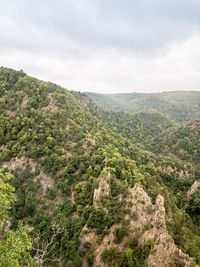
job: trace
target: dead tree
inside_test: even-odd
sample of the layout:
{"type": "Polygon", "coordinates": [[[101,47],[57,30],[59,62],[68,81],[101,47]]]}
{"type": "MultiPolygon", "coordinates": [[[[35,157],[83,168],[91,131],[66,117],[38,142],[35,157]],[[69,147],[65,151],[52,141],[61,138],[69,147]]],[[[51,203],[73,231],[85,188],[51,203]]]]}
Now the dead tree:
{"type": "Polygon", "coordinates": [[[45,233],[42,233],[38,230],[36,234],[36,238],[34,240],[32,249],[35,251],[35,255],[34,257],[36,260],[36,266],[38,267],[42,267],[45,262],[48,261],[55,262],[59,262],[59,259],[55,259],[49,258],[50,254],[54,249],[57,243],[58,242],[54,242],[55,237],[59,234],[63,232],[64,231],[60,228],[56,228],[56,227],[54,224],[52,228],[53,233],[50,239],[51,240],[46,241],[44,238],[45,233]]]}

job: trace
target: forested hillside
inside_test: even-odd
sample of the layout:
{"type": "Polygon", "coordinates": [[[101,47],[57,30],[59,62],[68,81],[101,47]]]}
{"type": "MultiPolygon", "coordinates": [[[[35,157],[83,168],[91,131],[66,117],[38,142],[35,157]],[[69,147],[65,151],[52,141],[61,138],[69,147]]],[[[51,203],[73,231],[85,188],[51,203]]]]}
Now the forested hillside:
{"type": "Polygon", "coordinates": [[[200,211],[199,207],[200,191],[200,168],[199,164],[200,152],[200,120],[196,120],[189,123],[174,127],[173,127],[159,135],[150,142],[148,148],[158,154],[169,156],[175,156],[185,161],[186,162],[190,161],[192,164],[196,179],[187,194],[190,198],[188,207],[186,203],[185,208],[192,218],[195,223],[199,224],[199,219],[200,211]]]}
{"type": "Polygon", "coordinates": [[[115,132],[122,135],[124,137],[130,139],[134,143],[139,145],[143,145],[148,144],[151,139],[158,135],[163,131],[175,125],[175,123],[167,117],[158,112],[154,111],[140,112],[136,113],[132,113],[107,110],[97,106],[92,99],[90,99],[88,95],[83,93],[72,92],[76,99],[88,109],[91,113],[97,117],[109,128],[115,132]]]}
{"type": "Polygon", "coordinates": [[[184,160],[189,160],[194,162],[197,164],[199,163],[200,155],[200,120],[196,120],[189,123],[172,128],[170,130],[166,131],[165,132],[154,139],[150,145],[152,150],[157,153],[161,153],[166,154],[168,155],[173,154],[180,158],[184,160]]]}
{"type": "Polygon", "coordinates": [[[198,118],[200,114],[200,92],[196,91],[175,91],[173,92],[151,93],[138,93],[116,94],[109,94],[107,95],[91,93],[87,93],[90,98],[99,106],[109,110],[131,112],[139,112],[144,111],[155,110],[160,112],[168,116],[173,120],[177,122],[182,122],[192,120],[198,118]]]}
{"type": "MultiPolygon", "coordinates": [[[[198,178],[191,162],[179,159],[175,156],[162,156],[140,149],[129,140],[113,132],[96,116],[78,102],[70,92],[54,84],[44,82],[28,76],[24,72],[0,67],[0,162],[4,172],[8,170],[13,173],[13,178],[7,182],[11,188],[15,188],[16,201],[12,203],[12,208],[9,214],[1,218],[1,223],[9,222],[9,230],[0,235],[0,253],[4,244],[9,241],[8,231],[16,231],[20,221],[32,231],[24,231],[27,242],[21,256],[29,257],[29,263],[34,262],[35,266],[143,266],[193,266],[200,263],[200,227],[198,218],[200,205],[198,201],[193,202],[187,193],[193,184],[198,178]],[[29,252],[32,257],[30,261],[29,252]]],[[[0,256],[1,267],[16,266],[4,262],[0,256]]],[[[18,257],[19,265],[24,260],[18,257]]],[[[122,114],[120,120],[124,119],[125,114],[122,114]]],[[[18,247],[23,246],[19,241],[18,247]]],[[[161,115],[156,115],[162,120],[161,115]]]]}

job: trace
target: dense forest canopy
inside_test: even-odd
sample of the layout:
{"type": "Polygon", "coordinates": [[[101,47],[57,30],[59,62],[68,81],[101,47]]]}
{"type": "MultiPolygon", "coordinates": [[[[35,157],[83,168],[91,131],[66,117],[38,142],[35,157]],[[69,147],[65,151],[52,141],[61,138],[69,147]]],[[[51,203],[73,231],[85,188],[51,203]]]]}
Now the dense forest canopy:
{"type": "Polygon", "coordinates": [[[168,154],[173,154],[180,158],[184,160],[189,160],[196,163],[197,164],[199,163],[200,153],[200,120],[196,120],[189,123],[181,125],[177,127],[172,128],[169,130],[164,132],[164,133],[157,136],[155,140],[154,137],[149,145],[153,151],[157,153],[168,154]]]}
{"type": "MultiPolygon", "coordinates": [[[[167,266],[193,266],[200,263],[200,227],[199,214],[200,207],[198,190],[189,195],[188,191],[199,178],[197,166],[191,157],[181,157],[176,153],[158,153],[155,145],[149,151],[144,149],[148,144],[155,142],[153,138],[162,131],[162,136],[178,127],[171,119],[158,112],[118,113],[100,108],[90,99],[67,90],[49,82],[44,82],[31,77],[23,72],[0,67],[0,161],[1,167],[0,194],[6,196],[0,199],[0,205],[4,207],[0,214],[1,224],[7,219],[10,226],[6,235],[1,234],[0,247],[2,251],[9,243],[9,238],[13,238],[12,245],[16,241],[21,250],[13,259],[10,255],[12,246],[7,250],[8,262],[0,257],[0,266],[5,267],[25,263],[30,265],[45,266],[156,266],[164,261],[167,266]],[[12,179],[3,180],[12,173],[12,179]],[[26,242],[20,242],[21,235],[26,242]],[[143,145],[143,149],[136,144],[143,145]]],[[[188,119],[188,115],[177,115],[176,121],[188,119]]],[[[188,135],[189,139],[193,142],[193,135],[188,135]]],[[[124,95],[123,101],[128,101],[124,95]]]]}
{"type": "Polygon", "coordinates": [[[138,145],[144,145],[149,143],[149,140],[158,135],[163,131],[175,125],[175,123],[166,116],[165,116],[159,112],[155,111],[146,111],[134,113],[122,112],[116,111],[106,110],[96,105],[94,101],[89,98],[87,94],[75,92],[72,92],[76,99],[88,109],[91,113],[97,117],[102,121],[103,121],[106,126],[115,132],[129,139],[134,143],[138,145]]]}
{"type": "Polygon", "coordinates": [[[200,91],[172,91],[174,92],[150,93],[138,93],[116,94],[111,94],[107,95],[92,93],[87,93],[87,95],[101,107],[109,110],[120,111],[133,112],[137,112],[153,110],[158,111],[168,116],[173,120],[177,122],[183,122],[195,119],[199,117],[200,113],[200,91]]]}

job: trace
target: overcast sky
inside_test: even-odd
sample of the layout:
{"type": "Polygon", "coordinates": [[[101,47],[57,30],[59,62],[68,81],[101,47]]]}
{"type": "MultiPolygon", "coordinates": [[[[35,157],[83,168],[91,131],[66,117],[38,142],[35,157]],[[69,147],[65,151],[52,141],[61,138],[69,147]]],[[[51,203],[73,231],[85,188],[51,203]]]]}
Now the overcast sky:
{"type": "Polygon", "coordinates": [[[131,92],[151,92],[171,90],[200,90],[200,0],[81,0],[0,0],[0,65],[17,69],[23,69],[26,73],[44,80],[48,80],[59,84],[69,89],[84,91],[90,91],[102,93],[131,92]]]}

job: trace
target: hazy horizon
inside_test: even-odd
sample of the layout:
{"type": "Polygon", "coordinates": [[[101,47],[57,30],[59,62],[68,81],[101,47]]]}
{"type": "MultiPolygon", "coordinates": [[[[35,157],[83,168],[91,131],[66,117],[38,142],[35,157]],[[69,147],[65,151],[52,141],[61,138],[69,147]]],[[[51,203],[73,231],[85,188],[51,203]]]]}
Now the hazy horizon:
{"type": "MultiPolygon", "coordinates": [[[[99,94],[108,95],[123,94],[158,94],[169,93],[182,92],[186,93],[184,92],[191,92],[189,93],[196,92],[200,92],[200,90],[179,90],[167,91],[163,90],[165,91],[148,92],[140,92],[132,91],[125,93],[127,92],[115,93],[101,93],[90,91],[83,91],[83,93],[90,93],[99,94]]],[[[75,91],[80,91],[78,90],[72,90],[75,91]]]]}
{"type": "Polygon", "coordinates": [[[9,0],[0,2],[0,32],[1,36],[0,51],[0,65],[16,69],[22,69],[30,75],[40,79],[53,82],[71,90],[86,92],[107,93],[129,93],[133,92],[144,93],[151,93],[167,91],[200,91],[200,49],[200,19],[199,14],[200,2],[196,0],[187,1],[171,0],[164,2],[157,0],[149,1],[145,0],[123,1],[87,0],[67,1],[61,0],[57,2],[50,0],[38,1],[9,0]]]}

